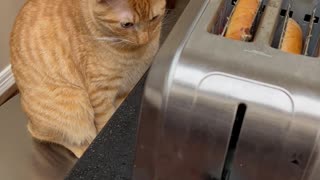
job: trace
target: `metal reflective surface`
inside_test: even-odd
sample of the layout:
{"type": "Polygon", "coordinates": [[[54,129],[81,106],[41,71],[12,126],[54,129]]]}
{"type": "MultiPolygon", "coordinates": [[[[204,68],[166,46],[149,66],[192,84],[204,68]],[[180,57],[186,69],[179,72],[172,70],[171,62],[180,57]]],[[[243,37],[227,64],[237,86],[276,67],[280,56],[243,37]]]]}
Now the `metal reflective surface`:
{"type": "Polygon", "coordinates": [[[0,134],[0,142],[2,143],[0,152],[0,179],[9,180],[56,180],[63,179],[76,162],[76,158],[68,151],[64,148],[53,144],[42,144],[32,139],[26,129],[26,125],[27,123],[26,118],[20,107],[19,96],[16,96],[0,107],[0,125],[1,129],[0,134]]]}
{"type": "Polygon", "coordinates": [[[139,131],[134,174],[134,180],[174,180],[178,179],[191,180],[296,180],[320,180],[319,141],[320,115],[320,58],[288,54],[271,47],[271,42],[275,34],[282,2],[277,0],[269,0],[266,6],[257,31],[254,41],[249,43],[229,40],[208,32],[223,1],[217,0],[205,1],[191,0],[187,8],[158,54],[150,72],[146,85],[139,126],[139,131]],[[240,130],[237,135],[234,129],[240,130]],[[239,117],[239,111],[243,116],[239,117]]]}

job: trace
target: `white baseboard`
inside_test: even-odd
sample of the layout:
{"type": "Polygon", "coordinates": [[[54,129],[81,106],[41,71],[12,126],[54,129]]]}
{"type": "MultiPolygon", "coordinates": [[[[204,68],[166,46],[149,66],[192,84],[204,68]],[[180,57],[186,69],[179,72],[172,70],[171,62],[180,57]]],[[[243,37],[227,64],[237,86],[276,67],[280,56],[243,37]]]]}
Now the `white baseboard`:
{"type": "Polygon", "coordinates": [[[0,72],[0,96],[2,95],[10,89],[8,88],[11,88],[15,83],[14,77],[11,69],[11,65],[10,65],[8,66],[4,69],[4,70],[0,72]]]}

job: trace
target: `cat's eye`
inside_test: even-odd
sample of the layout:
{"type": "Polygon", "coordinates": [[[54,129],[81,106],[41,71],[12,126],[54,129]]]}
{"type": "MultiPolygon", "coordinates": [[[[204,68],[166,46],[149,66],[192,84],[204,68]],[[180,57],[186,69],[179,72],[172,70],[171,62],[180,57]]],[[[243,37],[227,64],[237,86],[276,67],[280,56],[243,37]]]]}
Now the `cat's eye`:
{"type": "Polygon", "coordinates": [[[134,26],[134,23],[128,22],[124,22],[126,23],[121,23],[121,27],[123,28],[127,28],[125,29],[130,28],[134,26]]]}
{"type": "Polygon", "coordinates": [[[155,16],[150,20],[153,21],[159,18],[161,16],[158,15],[156,16],[155,16]]]}

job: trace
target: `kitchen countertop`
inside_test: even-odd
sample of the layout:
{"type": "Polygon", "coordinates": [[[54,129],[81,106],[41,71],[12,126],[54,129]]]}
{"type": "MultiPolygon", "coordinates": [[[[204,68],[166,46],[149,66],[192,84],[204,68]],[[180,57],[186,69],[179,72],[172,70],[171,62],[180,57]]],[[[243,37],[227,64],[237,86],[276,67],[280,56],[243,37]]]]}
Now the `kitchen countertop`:
{"type": "MultiPolygon", "coordinates": [[[[119,108],[106,126],[97,137],[82,157],[78,160],[68,151],[64,148],[57,145],[40,143],[32,139],[26,129],[27,119],[21,108],[18,94],[0,107],[0,142],[2,142],[0,157],[0,175],[1,179],[12,180],[28,179],[37,180],[57,180],[66,178],[71,180],[75,179],[96,180],[127,180],[131,179],[134,161],[136,136],[137,130],[141,99],[143,94],[144,84],[147,74],[146,73],[119,108]]],[[[163,42],[171,30],[173,26],[189,1],[187,0],[178,0],[176,5],[175,10],[171,11],[165,21],[161,43],[163,42]]]]}

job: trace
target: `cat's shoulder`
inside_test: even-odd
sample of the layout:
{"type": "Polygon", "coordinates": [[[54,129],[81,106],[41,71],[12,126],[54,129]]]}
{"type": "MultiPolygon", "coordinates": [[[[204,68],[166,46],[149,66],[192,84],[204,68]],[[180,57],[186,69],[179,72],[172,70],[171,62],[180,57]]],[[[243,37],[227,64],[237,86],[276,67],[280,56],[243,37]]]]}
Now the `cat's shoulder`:
{"type": "MultiPolygon", "coordinates": [[[[59,6],[62,4],[57,2],[62,0],[49,1],[51,0],[27,0],[26,2],[18,14],[15,21],[13,32],[18,31],[24,30],[33,31],[38,33],[45,32],[47,33],[51,31],[56,30],[57,25],[67,21],[68,17],[60,15],[59,14],[59,6]]],[[[61,32],[65,29],[60,29],[61,32]]]]}
{"type": "Polygon", "coordinates": [[[17,19],[22,19],[33,18],[33,20],[46,20],[46,18],[51,17],[51,18],[54,17],[56,18],[63,13],[60,12],[62,11],[67,9],[65,8],[62,10],[61,6],[62,7],[67,7],[65,6],[69,3],[62,3],[63,0],[53,0],[55,1],[49,0],[27,0],[22,8],[21,8],[19,13],[18,14],[17,19]]]}

